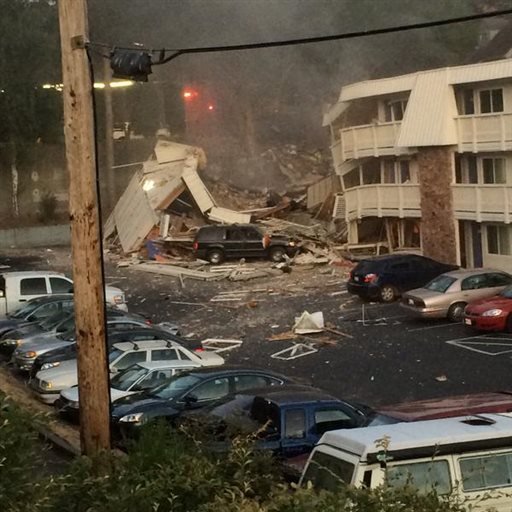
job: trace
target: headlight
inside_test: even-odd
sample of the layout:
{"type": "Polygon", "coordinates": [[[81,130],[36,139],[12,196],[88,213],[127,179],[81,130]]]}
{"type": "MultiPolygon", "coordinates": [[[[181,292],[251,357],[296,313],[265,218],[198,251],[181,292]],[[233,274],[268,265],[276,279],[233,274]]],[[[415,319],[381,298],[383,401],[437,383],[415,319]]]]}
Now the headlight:
{"type": "Polygon", "coordinates": [[[503,312],[503,310],[499,309],[490,309],[492,310],[488,310],[483,313],[482,316],[489,317],[495,317],[501,315],[503,312]]]}
{"type": "Polygon", "coordinates": [[[28,351],[20,355],[25,358],[33,359],[37,357],[37,353],[33,351],[28,351]]]}
{"type": "Polygon", "coordinates": [[[126,301],[124,301],[124,296],[120,295],[117,295],[113,297],[113,300],[115,304],[122,304],[126,301]]]}
{"type": "Polygon", "coordinates": [[[48,362],[50,363],[45,363],[41,366],[41,370],[44,370],[52,368],[57,367],[60,365],[60,362],[48,362]]]}
{"type": "Polygon", "coordinates": [[[7,339],[1,342],[4,343],[2,344],[9,346],[16,346],[20,345],[21,341],[20,339],[16,340],[12,339],[7,339]]]}
{"type": "Polygon", "coordinates": [[[144,415],[144,413],[140,412],[139,413],[129,414],[123,417],[119,420],[120,422],[129,423],[139,423],[137,424],[143,423],[144,415]]]}
{"type": "Polygon", "coordinates": [[[288,244],[289,246],[293,247],[297,244],[293,241],[290,241],[288,244]]]}
{"type": "Polygon", "coordinates": [[[40,387],[43,389],[49,390],[52,389],[53,386],[51,382],[44,381],[40,381],[40,387]]]}

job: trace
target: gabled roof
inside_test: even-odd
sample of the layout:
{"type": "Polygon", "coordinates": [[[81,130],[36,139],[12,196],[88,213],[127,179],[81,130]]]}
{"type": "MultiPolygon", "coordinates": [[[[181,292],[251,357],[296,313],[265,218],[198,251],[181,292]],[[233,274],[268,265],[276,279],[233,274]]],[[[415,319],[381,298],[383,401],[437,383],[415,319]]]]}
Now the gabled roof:
{"type": "Polygon", "coordinates": [[[469,57],[469,62],[481,62],[507,58],[512,56],[512,18],[504,26],[489,42],[478,49],[469,57]]]}

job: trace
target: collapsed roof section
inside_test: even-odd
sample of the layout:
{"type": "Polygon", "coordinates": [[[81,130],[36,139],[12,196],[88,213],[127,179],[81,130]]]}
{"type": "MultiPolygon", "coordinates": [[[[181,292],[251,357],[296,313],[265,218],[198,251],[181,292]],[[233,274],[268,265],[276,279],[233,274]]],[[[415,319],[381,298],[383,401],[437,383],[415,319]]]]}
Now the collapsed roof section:
{"type": "Polygon", "coordinates": [[[179,198],[184,192],[188,192],[200,212],[206,221],[225,223],[248,223],[252,220],[250,215],[236,212],[219,207],[198,174],[206,165],[205,153],[199,148],[166,141],[158,141],[152,156],[133,176],[106,223],[104,229],[104,237],[108,238],[116,232],[123,250],[126,254],[138,250],[151,231],[160,221],[160,214],[179,198]]]}

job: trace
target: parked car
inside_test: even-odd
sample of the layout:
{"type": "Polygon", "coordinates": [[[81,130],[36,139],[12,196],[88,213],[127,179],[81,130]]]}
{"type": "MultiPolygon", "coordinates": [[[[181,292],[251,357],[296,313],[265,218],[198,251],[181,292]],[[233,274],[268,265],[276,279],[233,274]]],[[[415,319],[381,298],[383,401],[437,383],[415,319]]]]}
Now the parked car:
{"type": "MultiPolygon", "coordinates": [[[[192,361],[204,366],[218,366],[224,364],[224,359],[216,353],[204,351],[199,353],[188,350],[173,341],[151,340],[136,342],[123,342],[114,344],[109,350],[108,356],[110,373],[114,374],[137,363],[155,361],[181,360],[192,361]]],[[[46,403],[51,404],[58,398],[61,391],[78,384],[77,363],[75,359],[62,362],[58,367],[40,371],[31,382],[31,386],[36,392],[41,400],[46,403]]]]}
{"type": "MultiPolygon", "coordinates": [[[[113,375],[110,380],[110,399],[112,404],[121,398],[134,394],[141,391],[150,390],[163,384],[175,375],[183,371],[193,369],[201,366],[199,362],[190,360],[176,360],[143,362],[134,365],[120,372],[113,375]]],[[[54,404],[62,414],[78,419],[79,401],[79,390],[77,385],[69,388],[62,390],[59,397],[54,404]]]]}
{"type": "Polygon", "coordinates": [[[456,271],[445,273],[435,278],[423,287],[406,292],[402,298],[401,306],[413,314],[425,318],[447,318],[453,321],[462,321],[466,305],[472,301],[493,296],[500,292],[506,287],[512,284],[512,276],[504,272],[496,270],[479,269],[465,270],[461,269],[456,271]]]}
{"type": "Polygon", "coordinates": [[[201,424],[212,434],[212,443],[221,442],[232,434],[257,434],[256,449],[269,451],[281,460],[293,460],[295,470],[300,474],[301,470],[307,459],[304,455],[310,452],[323,434],[329,430],[361,427],[367,425],[375,414],[370,408],[338,399],[323,391],[309,386],[294,386],[283,386],[252,390],[232,395],[199,411],[185,413],[184,419],[201,424]]]}
{"type": "Polygon", "coordinates": [[[472,302],[466,306],[464,314],[464,323],[478,330],[493,331],[503,331],[512,332],[512,286],[506,288],[496,295],[487,299],[483,299],[472,302]]]}
{"type": "MultiPolygon", "coordinates": [[[[117,323],[107,324],[107,342],[110,347],[115,343],[133,341],[135,342],[153,340],[167,340],[176,342],[190,350],[197,351],[202,351],[203,347],[200,341],[188,338],[183,338],[178,335],[179,331],[176,325],[173,329],[172,324],[166,324],[163,328],[151,325],[142,328],[142,326],[134,326],[129,328],[125,328],[117,323]]],[[[33,378],[41,370],[45,370],[59,366],[62,361],[76,359],[77,351],[76,341],[72,338],[70,342],[58,348],[54,348],[38,355],[35,359],[30,371],[30,377],[33,378]]]]}
{"type": "Polygon", "coordinates": [[[249,389],[271,386],[278,386],[293,382],[285,376],[268,371],[241,367],[223,367],[217,368],[204,368],[184,373],[172,378],[165,384],[141,395],[135,395],[119,400],[112,410],[113,431],[119,430],[124,437],[134,435],[139,426],[149,421],[161,418],[171,422],[175,421],[183,411],[201,408],[229,394],[243,391],[249,389]]]}
{"type": "Polygon", "coordinates": [[[73,312],[70,310],[63,310],[47,318],[40,322],[32,324],[21,326],[16,329],[9,332],[0,337],[0,352],[7,356],[11,356],[17,347],[29,342],[36,336],[40,335],[43,336],[50,333],[55,335],[66,331],[73,327],[73,312]]]}
{"type": "Polygon", "coordinates": [[[62,295],[53,295],[38,297],[30,300],[21,308],[12,313],[7,314],[5,318],[0,321],[0,337],[13,330],[30,325],[36,324],[63,310],[70,310],[73,306],[73,295],[68,294],[62,295]]]}
{"type": "MultiPolygon", "coordinates": [[[[9,332],[0,339],[0,351],[6,354],[12,354],[18,349],[24,348],[25,345],[35,343],[39,344],[50,343],[56,344],[50,347],[53,348],[63,345],[70,341],[74,341],[75,317],[73,309],[68,310],[63,310],[37,324],[31,324],[9,332]]],[[[140,315],[128,313],[117,308],[107,307],[107,324],[119,320],[119,325],[127,324],[130,325],[143,326],[147,324],[151,324],[151,321],[140,315]]]]}
{"type": "Polygon", "coordinates": [[[466,415],[468,416],[487,413],[502,414],[512,414],[512,391],[496,391],[447,396],[439,398],[410,401],[382,406],[377,409],[377,416],[371,421],[370,425],[392,424],[390,423],[421,421],[446,418],[466,415]]]}
{"type": "MultiPolygon", "coordinates": [[[[54,332],[38,334],[26,339],[16,349],[13,354],[12,360],[16,368],[22,371],[30,371],[36,359],[40,356],[51,350],[76,345],[76,335],[73,315],[72,320],[68,319],[66,324],[67,330],[63,332],[54,332]]],[[[119,329],[139,329],[150,323],[150,321],[139,315],[124,313],[122,314],[118,311],[107,311],[107,335],[108,333],[108,328],[119,329]]]]}
{"type": "Polygon", "coordinates": [[[316,489],[334,491],[345,485],[372,488],[386,486],[390,488],[411,487],[424,494],[434,491],[441,497],[452,498],[469,510],[487,510],[504,511],[510,509],[510,494],[512,490],[512,467],[508,462],[511,458],[512,418],[500,415],[488,414],[373,427],[330,431],[324,434],[311,454],[300,481],[300,486],[305,486],[311,482],[316,489]]]}
{"type": "Polygon", "coordinates": [[[196,234],[193,245],[196,257],[207,260],[214,264],[218,264],[228,258],[249,258],[254,257],[271,259],[276,262],[281,261],[285,255],[292,256],[298,251],[297,243],[285,235],[267,235],[258,226],[249,224],[234,224],[232,225],[218,225],[201,227],[196,234]]]}
{"type": "Polygon", "coordinates": [[[401,254],[389,254],[361,260],[351,272],[347,287],[349,292],[365,299],[377,299],[386,302],[392,302],[406,291],[423,286],[440,274],[458,269],[458,266],[442,263],[420,255],[399,253],[401,254]]]}
{"type": "MultiPolygon", "coordinates": [[[[0,274],[0,318],[14,312],[24,306],[27,301],[37,297],[54,294],[67,294],[73,292],[73,281],[61,273],[49,271],[22,271],[18,272],[9,272],[0,274]]],[[[106,285],[105,290],[106,302],[126,311],[127,309],[124,293],[118,288],[106,285]]]]}

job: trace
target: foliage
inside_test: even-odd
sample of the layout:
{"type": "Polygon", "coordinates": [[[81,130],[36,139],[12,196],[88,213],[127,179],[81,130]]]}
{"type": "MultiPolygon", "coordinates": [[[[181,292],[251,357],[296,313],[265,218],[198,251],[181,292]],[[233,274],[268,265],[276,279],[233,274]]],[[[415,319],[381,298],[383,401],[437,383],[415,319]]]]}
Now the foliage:
{"type": "Polygon", "coordinates": [[[63,474],[50,477],[41,468],[43,464],[40,448],[40,442],[34,429],[34,418],[14,407],[6,399],[0,398],[0,502],[4,512],[192,512],[310,512],[314,510],[325,512],[462,512],[457,504],[439,501],[436,495],[420,496],[411,489],[383,489],[369,490],[344,487],[337,492],[316,492],[310,488],[290,490],[277,475],[273,461],[266,455],[255,452],[249,439],[236,439],[226,455],[205,449],[201,432],[171,431],[165,424],[147,425],[139,440],[130,447],[126,456],[103,454],[93,459],[84,457],[77,459],[63,474]]]}

